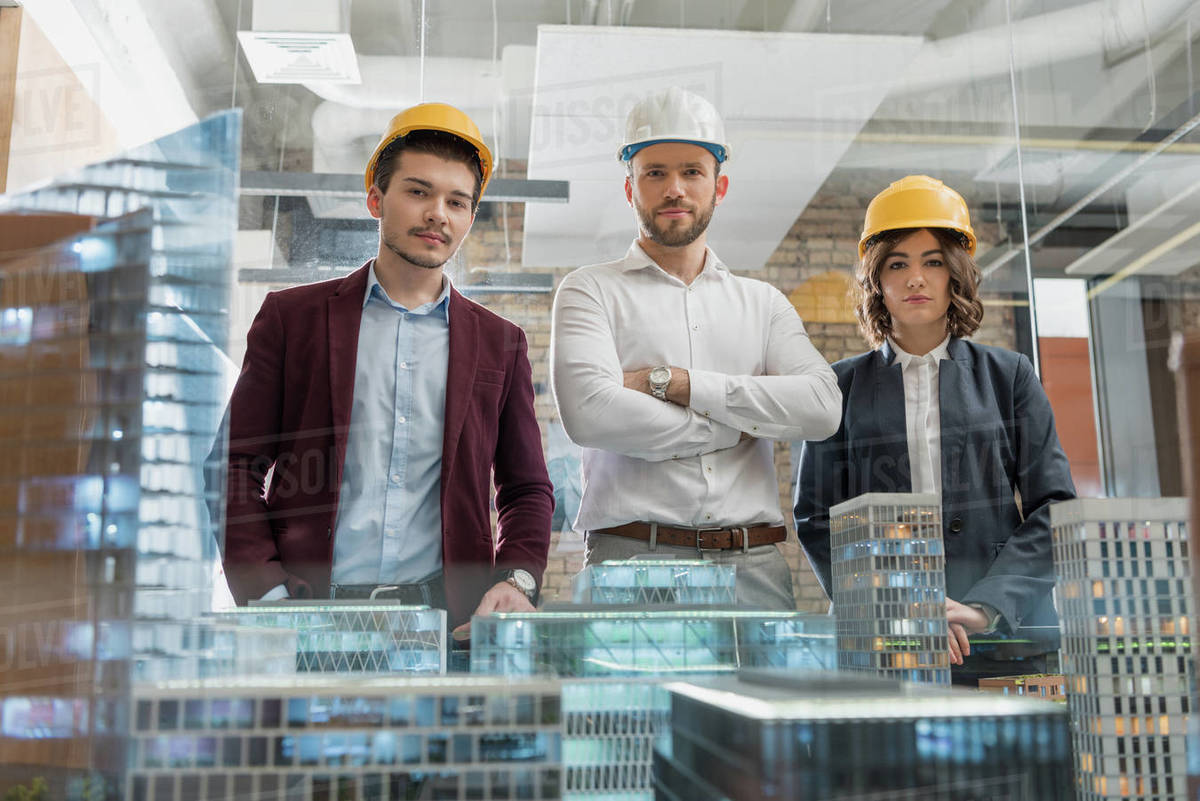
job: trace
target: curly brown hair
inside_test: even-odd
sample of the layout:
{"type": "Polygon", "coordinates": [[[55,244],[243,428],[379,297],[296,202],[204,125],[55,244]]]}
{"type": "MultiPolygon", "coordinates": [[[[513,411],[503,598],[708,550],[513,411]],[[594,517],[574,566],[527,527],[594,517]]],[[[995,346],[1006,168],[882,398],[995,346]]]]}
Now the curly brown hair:
{"type": "MultiPolygon", "coordinates": [[[[880,274],[886,257],[898,242],[921,229],[917,228],[887,230],[879,234],[870,241],[856,268],[854,300],[855,314],[863,334],[873,347],[879,347],[892,332],[892,318],[886,307],[880,282],[880,274]]],[[[950,273],[950,301],[947,313],[947,331],[953,337],[968,337],[979,329],[985,309],[977,293],[982,274],[958,232],[947,229],[929,228],[930,233],[937,237],[950,273]]]]}

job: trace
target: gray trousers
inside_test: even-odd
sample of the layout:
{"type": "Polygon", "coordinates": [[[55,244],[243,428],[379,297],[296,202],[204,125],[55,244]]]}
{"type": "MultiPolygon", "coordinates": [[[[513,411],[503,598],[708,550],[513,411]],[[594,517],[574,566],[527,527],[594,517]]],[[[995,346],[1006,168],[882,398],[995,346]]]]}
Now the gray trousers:
{"type": "Polygon", "coordinates": [[[790,567],[775,543],[754,547],[745,552],[739,549],[698,551],[694,547],[657,544],[652,552],[648,542],[626,537],[589,531],[586,536],[585,566],[609,560],[624,560],[637,556],[656,556],[662,558],[691,559],[702,558],[722,564],[736,565],[736,595],[739,605],[753,606],[776,610],[792,611],[796,609],[790,567]]]}

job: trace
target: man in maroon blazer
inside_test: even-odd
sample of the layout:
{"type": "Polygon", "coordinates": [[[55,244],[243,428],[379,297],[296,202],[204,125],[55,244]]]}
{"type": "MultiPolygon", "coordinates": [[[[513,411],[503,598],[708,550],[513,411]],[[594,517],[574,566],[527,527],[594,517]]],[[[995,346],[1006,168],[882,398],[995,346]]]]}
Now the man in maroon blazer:
{"type": "Polygon", "coordinates": [[[346,277],[268,294],[248,333],[246,356],[229,408],[230,441],[224,567],[236,602],[289,597],[387,598],[446,607],[453,627],[475,614],[532,609],[546,563],[553,501],[534,410],[531,372],[523,330],[455,292],[441,269],[466,237],[493,162],[472,120],[450,106],[430,102],[397,114],[364,173],[369,212],[381,222],[378,256],[346,277]],[[490,525],[490,492],[494,477],[498,522],[495,541],[490,525]]]}

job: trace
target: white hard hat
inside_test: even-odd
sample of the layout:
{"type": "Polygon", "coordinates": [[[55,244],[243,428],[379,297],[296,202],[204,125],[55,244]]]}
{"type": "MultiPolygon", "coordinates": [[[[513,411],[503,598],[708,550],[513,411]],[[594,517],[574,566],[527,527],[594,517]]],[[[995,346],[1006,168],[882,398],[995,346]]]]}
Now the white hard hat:
{"type": "Polygon", "coordinates": [[[665,91],[649,96],[635,105],[627,115],[625,139],[617,154],[620,161],[628,161],[640,150],[650,145],[663,142],[681,142],[695,144],[708,149],[721,164],[729,157],[730,148],[726,140],[723,122],[715,107],[706,99],[678,87],[670,87],[665,91]]]}

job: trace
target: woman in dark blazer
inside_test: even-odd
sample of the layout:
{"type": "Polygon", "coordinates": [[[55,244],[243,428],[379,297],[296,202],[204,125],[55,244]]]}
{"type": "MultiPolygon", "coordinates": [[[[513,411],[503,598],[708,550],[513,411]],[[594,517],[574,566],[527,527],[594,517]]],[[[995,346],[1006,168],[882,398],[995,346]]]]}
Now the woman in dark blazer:
{"type": "Polygon", "coordinates": [[[842,423],[833,438],[803,444],[796,488],[794,514],[799,539],[827,595],[832,596],[828,513],[831,506],[868,492],[931,492],[940,494],[946,562],[947,611],[954,680],[1044,670],[1044,654],[1058,646],[1057,619],[1050,596],[1054,580],[1048,505],[1075,497],[1067,460],[1057,438],[1050,404],[1026,356],[966,340],[979,328],[984,310],[977,293],[981,274],[974,261],[975,239],[965,203],[957,192],[927,176],[909,176],[880,193],[870,204],[859,249],[856,314],[864,335],[877,349],[833,364],[843,396],[842,423]],[[989,654],[971,653],[967,635],[994,631],[1001,637],[1018,633],[1022,643],[989,654]]]}

